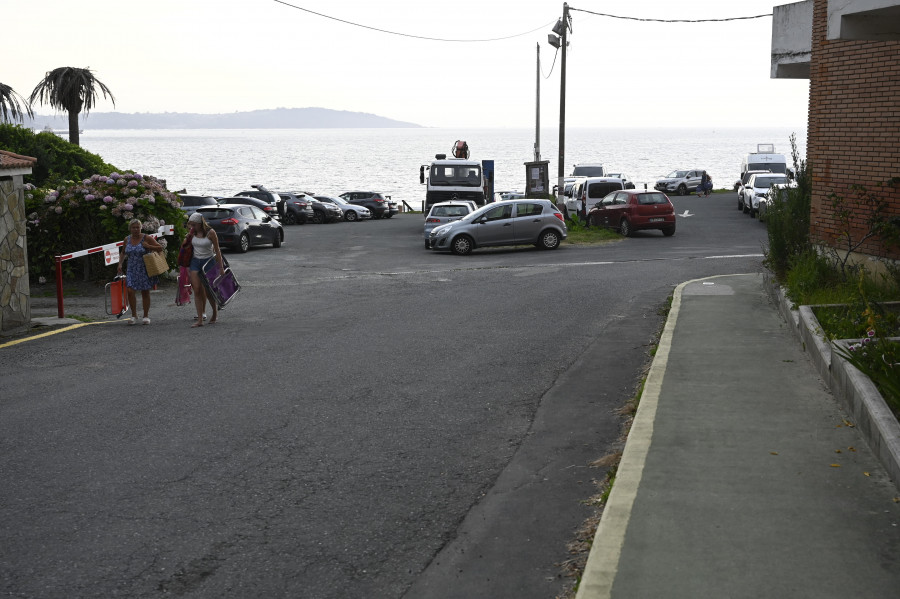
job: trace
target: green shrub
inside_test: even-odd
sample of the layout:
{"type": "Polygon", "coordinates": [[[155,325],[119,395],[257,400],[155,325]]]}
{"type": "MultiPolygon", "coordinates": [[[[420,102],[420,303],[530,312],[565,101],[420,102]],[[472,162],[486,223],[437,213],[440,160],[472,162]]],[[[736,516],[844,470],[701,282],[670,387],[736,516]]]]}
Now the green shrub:
{"type": "Polygon", "coordinates": [[[810,224],[810,211],[812,191],[811,173],[805,160],[799,158],[795,135],[790,136],[797,187],[785,189],[780,200],[771,202],[767,209],[766,220],[768,239],[768,246],[765,252],[765,263],[780,280],[784,280],[793,262],[811,251],[809,232],[810,224]]]}

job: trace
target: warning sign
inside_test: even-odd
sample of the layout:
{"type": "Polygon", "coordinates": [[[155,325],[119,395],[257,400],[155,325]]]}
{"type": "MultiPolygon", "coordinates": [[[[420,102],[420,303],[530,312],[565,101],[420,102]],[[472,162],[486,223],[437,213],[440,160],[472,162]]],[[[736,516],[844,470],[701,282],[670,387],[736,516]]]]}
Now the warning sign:
{"type": "Polygon", "coordinates": [[[119,251],[118,244],[113,243],[103,246],[104,259],[107,266],[118,263],[119,261],[119,251]]]}

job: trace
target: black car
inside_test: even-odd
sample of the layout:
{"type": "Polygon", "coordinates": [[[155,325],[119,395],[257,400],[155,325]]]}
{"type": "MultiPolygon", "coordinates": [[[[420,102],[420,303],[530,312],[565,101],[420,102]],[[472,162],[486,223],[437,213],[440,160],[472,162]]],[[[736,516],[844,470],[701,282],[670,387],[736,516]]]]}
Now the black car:
{"type": "Polygon", "coordinates": [[[313,219],[315,215],[310,197],[301,192],[277,192],[282,201],[278,206],[278,211],[283,223],[287,225],[300,224],[304,224],[313,219]]]}
{"type": "Polygon", "coordinates": [[[234,197],[222,197],[218,198],[219,204],[240,204],[253,206],[259,208],[265,213],[276,219],[279,219],[277,205],[254,197],[240,196],[236,196],[234,197]]]}
{"type": "Polygon", "coordinates": [[[379,219],[384,217],[388,218],[391,216],[390,207],[387,199],[382,194],[373,192],[363,191],[354,191],[341,194],[340,197],[349,203],[367,207],[371,211],[373,219],[379,219]]]}
{"type": "Polygon", "coordinates": [[[202,206],[215,206],[217,202],[216,198],[211,196],[179,195],[179,198],[182,203],[182,210],[188,215],[192,214],[196,209],[202,206]]]}
{"type": "Polygon", "coordinates": [[[284,239],[284,231],[280,222],[256,206],[240,204],[220,204],[215,207],[202,207],[197,210],[216,232],[220,245],[230,247],[242,253],[247,251],[253,246],[270,244],[276,248],[280,247],[284,239]]]}

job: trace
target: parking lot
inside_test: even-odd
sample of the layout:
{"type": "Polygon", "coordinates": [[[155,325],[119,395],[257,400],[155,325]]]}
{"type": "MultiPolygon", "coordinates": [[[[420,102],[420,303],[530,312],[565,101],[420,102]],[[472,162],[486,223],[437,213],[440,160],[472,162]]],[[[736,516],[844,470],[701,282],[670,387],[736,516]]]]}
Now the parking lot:
{"type": "MultiPolygon", "coordinates": [[[[2,386],[0,523],[7,537],[0,550],[0,593],[50,597],[154,597],[167,593],[198,597],[548,597],[562,589],[559,564],[568,558],[566,543],[590,510],[584,505],[604,471],[587,465],[617,447],[623,421],[616,410],[634,394],[672,287],[695,277],[760,270],[765,226],[737,211],[734,193],[707,198],[674,197],[679,229],[672,238],[653,230],[610,245],[478,250],[465,258],[422,249],[422,214],[400,214],[389,220],[286,227],[284,246],[225,253],[244,289],[215,326],[190,329],[193,306],[175,307],[172,287],[153,293],[152,326],[99,323],[0,350],[2,386]]],[[[70,298],[71,312],[89,314],[92,298],[70,298]]],[[[37,300],[33,312],[56,313],[52,298],[37,300]]]]}

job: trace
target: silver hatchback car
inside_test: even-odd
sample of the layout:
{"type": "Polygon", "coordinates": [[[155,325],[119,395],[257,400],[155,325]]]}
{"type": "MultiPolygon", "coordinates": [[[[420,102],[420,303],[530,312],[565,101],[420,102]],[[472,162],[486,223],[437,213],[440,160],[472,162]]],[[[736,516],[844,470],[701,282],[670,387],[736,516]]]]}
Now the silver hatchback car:
{"type": "Polygon", "coordinates": [[[432,229],[428,241],[430,248],[437,251],[450,251],[458,255],[464,255],[479,247],[521,245],[532,244],[542,249],[556,249],[567,236],[567,229],[563,215],[555,205],[548,200],[534,199],[517,199],[489,204],[452,223],[438,226],[432,229]]]}

